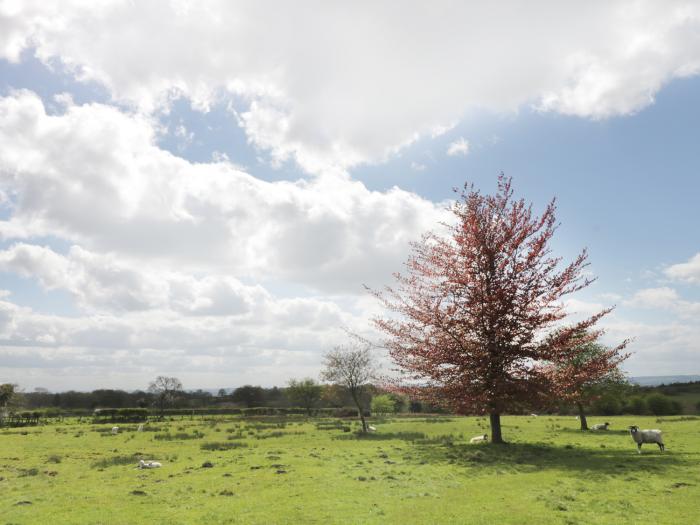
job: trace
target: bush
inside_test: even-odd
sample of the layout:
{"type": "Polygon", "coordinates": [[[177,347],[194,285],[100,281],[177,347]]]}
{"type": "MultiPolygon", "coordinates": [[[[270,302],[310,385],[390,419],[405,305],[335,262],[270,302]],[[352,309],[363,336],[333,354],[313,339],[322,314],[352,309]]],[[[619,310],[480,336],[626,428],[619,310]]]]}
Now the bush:
{"type": "Polygon", "coordinates": [[[616,415],[620,414],[622,409],[620,400],[615,397],[611,395],[605,395],[593,402],[593,413],[601,415],[616,415]]]}
{"type": "Polygon", "coordinates": [[[661,394],[653,394],[647,397],[646,402],[648,408],[651,413],[656,416],[663,415],[669,415],[673,413],[673,409],[671,400],[668,397],[661,394]]]}
{"type": "Polygon", "coordinates": [[[379,415],[384,415],[396,412],[396,404],[394,399],[390,396],[386,394],[382,394],[374,397],[371,401],[371,410],[372,414],[379,415]]]}
{"type": "Polygon", "coordinates": [[[625,408],[625,412],[636,415],[641,415],[647,413],[647,404],[643,398],[639,397],[633,397],[628,400],[625,408]]]}

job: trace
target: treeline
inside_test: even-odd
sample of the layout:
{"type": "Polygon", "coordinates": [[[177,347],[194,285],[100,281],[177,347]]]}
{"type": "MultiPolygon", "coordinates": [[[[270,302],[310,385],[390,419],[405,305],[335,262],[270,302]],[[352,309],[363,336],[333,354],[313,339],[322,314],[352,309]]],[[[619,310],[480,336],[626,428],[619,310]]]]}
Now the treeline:
{"type": "MultiPolygon", "coordinates": [[[[587,413],[597,415],[619,415],[623,414],[652,415],[700,414],[700,381],[652,387],[628,384],[601,391],[586,409],[587,413]]],[[[166,412],[170,415],[184,415],[204,409],[212,413],[263,415],[269,413],[303,412],[287,388],[246,385],[229,392],[222,389],[217,395],[203,390],[178,392],[171,401],[166,412]]],[[[29,411],[41,409],[52,409],[67,412],[86,412],[101,408],[134,408],[153,409],[156,404],[156,394],[140,390],[129,392],[121,390],[100,389],[90,392],[71,391],[55,393],[41,391],[21,393],[20,410],[29,411]]],[[[342,389],[331,386],[322,386],[320,398],[314,403],[314,412],[320,415],[334,413],[331,409],[343,409],[353,405],[348,393],[342,389]]],[[[442,412],[441,408],[392,394],[394,412],[442,412]]],[[[369,387],[363,405],[369,408],[373,397],[386,394],[374,387],[369,387]]],[[[564,405],[552,408],[552,413],[575,414],[575,407],[564,405]]]]}

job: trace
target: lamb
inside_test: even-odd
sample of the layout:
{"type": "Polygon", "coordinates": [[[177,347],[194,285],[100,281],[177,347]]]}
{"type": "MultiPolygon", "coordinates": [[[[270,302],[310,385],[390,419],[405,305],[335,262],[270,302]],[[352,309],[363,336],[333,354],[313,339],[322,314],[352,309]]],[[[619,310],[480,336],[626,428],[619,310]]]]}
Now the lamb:
{"type": "Polygon", "coordinates": [[[596,424],[591,427],[591,431],[605,430],[607,431],[610,424],[609,422],[605,422],[604,424],[596,424]]]}
{"type": "Polygon", "coordinates": [[[488,442],[488,438],[487,434],[483,434],[485,435],[476,436],[470,439],[470,444],[480,443],[484,442],[488,442]]]}
{"type": "Polygon", "coordinates": [[[144,424],[139,424],[138,428],[137,429],[138,432],[143,432],[144,430],[144,424]]]}
{"type": "Polygon", "coordinates": [[[114,435],[118,434],[119,430],[119,428],[120,427],[116,426],[111,429],[111,434],[114,435]]]}
{"type": "Polygon", "coordinates": [[[141,469],[149,469],[158,468],[162,467],[162,463],[150,460],[148,461],[140,460],[139,463],[138,468],[141,469]]]}
{"type": "Polygon", "coordinates": [[[536,417],[534,418],[538,417],[538,414],[534,413],[533,413],[530,414],[531,417],[536,417]]]}
{"type": "Polygon", "coordinates": [[[369,432],[376,432],[377,429],[373,426],[369,425],[367,428],[369,432]]]}
{"type": "Polygon", "coordinates": [[[643,443],[656,443],[659,447],[661,452],[665,451],[665,446],[663,442],[662,431],[657,429],[650,429],[640,430],[638,426],[630,426],[629,428],[631,436],[638,446],[638,453],[641,454],[641,448],[643,443]]]}

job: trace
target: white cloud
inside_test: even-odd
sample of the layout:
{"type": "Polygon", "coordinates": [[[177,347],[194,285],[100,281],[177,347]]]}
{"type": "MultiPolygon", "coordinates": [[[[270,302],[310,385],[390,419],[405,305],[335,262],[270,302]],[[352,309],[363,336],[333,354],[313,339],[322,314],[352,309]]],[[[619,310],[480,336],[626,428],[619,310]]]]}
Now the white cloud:
{"type": "Polygon", "coordinates": [[[447,149],[447,156],[467,156],[470,150],[470,146],[469,141],[460,136],[456,141],[450,143],[447,149]]]}
{"type": "Polygon", "coordinates": [[[669,287],[646,288],[637,292],[629,299],[623,302],[627,306],[636,308],[664,310],[673,312],[681,317],[690,319],[695,318],[700,314],[700,302],[689,301],[682,299],[675,289],[669,287]]]}
{"type": "Polygon", "coordinates": [[[686,262],[672,265],[665,269],[664,273],[668,277],[675,280],[696,284],[700,284],[700,252],[686,262]]]}
{"type": "Polygon", "coordinates": [[[33,46],[41,60],[59,59],[80,78],[102,82],[116,98],[150,111],[178,95],[188,96],[197,107],[206,109],[215,101],[234,94],[245,104],[238,114],[251,143],[270,152],[276,162],[293,159],[312,172],[379,161],[417,138],[443,132],[475,108],[507,113],[529,104],[546,110],[596,119],[633,113],[651,104],[657,91],[668,81],[700,72],[700,6],[690,1],[653,2],[649,1],[597,2],[581,5],[550,1],[533,8],[520,2],[443,4],[403,3],[400,12],[391,4],[284,3],[174,2],[75,1],[58,4],[30,0],[0,5],[0,55],[18,61],[21,50],[33,46]]]}
{"type": "Polygon", "coordinates": [[[0,189],[11,198],[12,218],[0,222],[0,233],[6,238],[59,237],[95,253],[117,253],[121,260],[144,261],[202,272],[227,273],[259,279],[290,279],[320,290],[362,292],[362,285],[383,282],[408,256],[408,244],[447,216],[444,207],[397,188],[375,193],[344,175],[323,175],[308,181],[268,183],[252,177],[226,162],[192,164],[156,147],[150,120],[96,104],[70,107],[60,116],[47,115],[38,97],[26,91],[0,99],[0,189]]]}
{"type": "Polygon", "coordinates": [[[417,171],[421,172],[426,170],[427,166],[425,164],[414,161],[412,161],[410,165],[410,167],[413,171],[417,171]]]}

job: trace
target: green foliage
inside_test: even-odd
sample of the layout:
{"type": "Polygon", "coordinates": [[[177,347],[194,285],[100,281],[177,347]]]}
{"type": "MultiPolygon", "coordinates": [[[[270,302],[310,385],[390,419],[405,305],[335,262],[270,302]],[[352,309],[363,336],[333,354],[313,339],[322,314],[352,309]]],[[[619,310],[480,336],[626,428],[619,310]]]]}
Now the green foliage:
{"type": "Polygon", "coordinates": [[[317,405],[321,398],[322,390],[322,386],[309,377],[301,380],[290,380],[286,391],[287,396],[291,403],[306,409],[309,416],[313,408],[317,405]]]}
{"type": "Polygon", "coordinates": [[[383,415],[392,414],[396,412],[396,402],[390,395],[386,394],[382,394],[372,398],[370,406],[372,414],[383,415]]]}
{"type": "Polygon", "coordinates": [[[661,394],[653,394],[647,397],[646,402],[649,412],[655,415],[672,415],[679,414],[682,410],[682,406],[677,402],[668,397],[661,394]]]}

